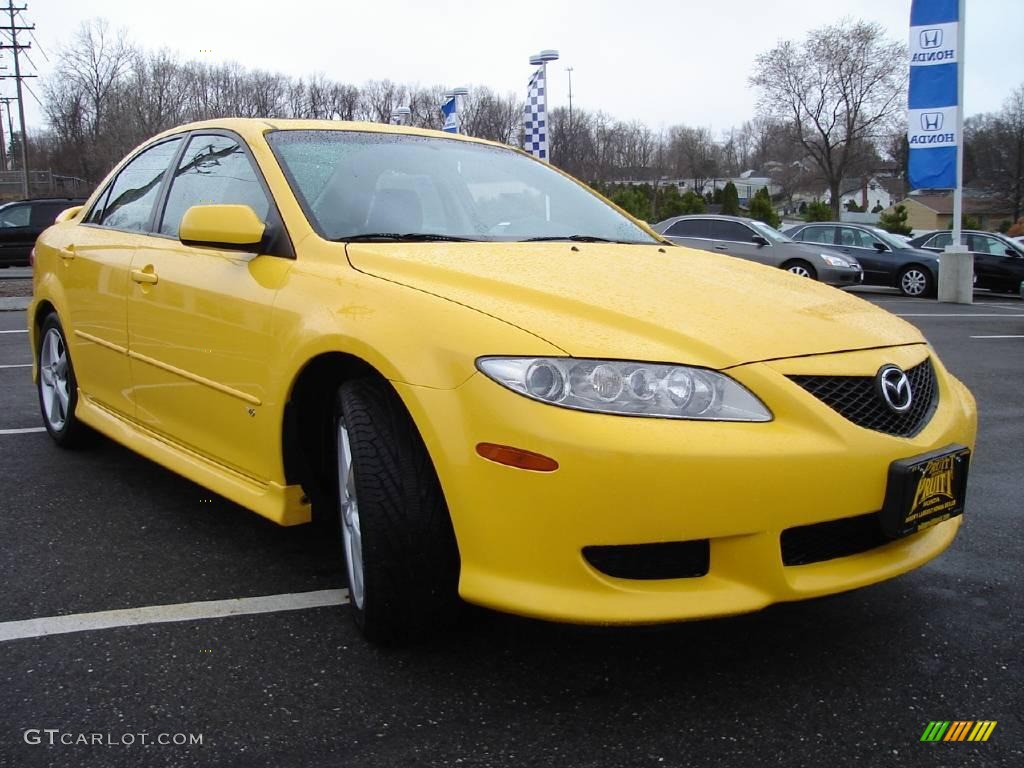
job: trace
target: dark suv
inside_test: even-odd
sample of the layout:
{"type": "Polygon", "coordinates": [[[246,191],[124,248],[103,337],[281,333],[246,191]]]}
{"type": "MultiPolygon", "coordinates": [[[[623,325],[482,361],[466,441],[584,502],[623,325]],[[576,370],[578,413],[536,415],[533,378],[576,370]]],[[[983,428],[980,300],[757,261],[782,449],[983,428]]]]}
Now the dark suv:
{"type": "Polygon", "coordinates": [[[30,253],[38,236],[48,227],[53,224],[56,216],[64,210],[85,203],[83,198],[42,198],[11,202],[0,205],[0,267],[28,265],[30,253]]]}
{"type": "MultiPolygon", "coordinates": [[[[1001,234],[971,230],[963,230],[964,241],[968,249],[973,255],[976,278],[976,287],[989,289],[993,291],[1018,294],[1024,281],[1024,247],[1001,234]]],[[[910,245],[930,251],[939,252],[952,243],[952,233],[948,230],[941,230],[924,234],[910,241],[910,245]]]]}

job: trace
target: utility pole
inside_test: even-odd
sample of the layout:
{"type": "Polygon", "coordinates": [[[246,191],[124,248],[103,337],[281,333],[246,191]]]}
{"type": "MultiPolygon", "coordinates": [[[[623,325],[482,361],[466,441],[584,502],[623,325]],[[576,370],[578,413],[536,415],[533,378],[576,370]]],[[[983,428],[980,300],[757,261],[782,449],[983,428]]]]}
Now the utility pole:
{"type": "Polygon", "coordinates": [[[4,137],[5,132],[3,126],[3,106],[5,106],[9,100],[5,98],[0,98],[0,170],[5,172],[8,170],[7,155],[6,141],[4,137]]]}
{"type": "Polygon", "coordinates": [[[19,113],[20,135],[20,152],[21,156],[23,192],[25,198],[30,197],[29,171],[27,156],[27,137],[26,132],[22,80],[35,75],[21,75],[19,55],[20,51],[30,49],[31,44],[18,44],[17,31],[32,31],[36,25],[24,26],[18,26],[15,16],[16,13],[28,9],[25,5],[18,7],[14,6],[13,0],[8,0],[8,6],[0,10],[8,12],[10,24],[6,26],[0,26],[0,31],[10,32],[11,41],[10,45],[0,44],[0,50],[9,50],[13,51],[14,75],[19,113]]]}
{"type": "MultiPolygon", "coordinates": [[[[14,133],[11,103],[15,99],[7,97],[2,97],[0,101],[7,110],[8,135],[12,141],[14,133]]],[[[13,158],[9,160],[7,156],[6,141],[3,152],[4,164],[3,171],[12,170],[13,158]]],[[[2,121],[2,114],[0,114],[0,121],[2,121]]]]}

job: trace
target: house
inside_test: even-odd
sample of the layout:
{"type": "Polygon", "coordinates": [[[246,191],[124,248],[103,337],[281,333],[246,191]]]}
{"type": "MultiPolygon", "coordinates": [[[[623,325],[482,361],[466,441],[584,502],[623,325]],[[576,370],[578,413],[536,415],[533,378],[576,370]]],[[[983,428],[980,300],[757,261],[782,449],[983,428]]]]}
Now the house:
{"type": "MultiPolygon", "coordinates": [[[[908,214],[907,224],[916,232],[952,228],[953,197],[951,193],[914,194],[894,204],[884,212],[891,213],[899,203],[906,207],[908,214]]],[[[996,230],[1003,221],[1012,219],[1012,205],[1004,201],[991,198],[969,196],[966,192],[962,200],[963,214],[976,219],[981,229],[996,230]]]]}
{"type": "MultiPolygon", "coordinates": [[[[843,178],[840,185],[840,208],[846,211],[848,202],[852,202],[867,212],[871,212],[877,207],[884,209],[888,208],[903,196],[903,180],[894,177],[881,175],[875,175],[865,178],[843,178]]],[[[826,188],[819,198],[828,204],[831,200],[831,192],[826,188]]]]}

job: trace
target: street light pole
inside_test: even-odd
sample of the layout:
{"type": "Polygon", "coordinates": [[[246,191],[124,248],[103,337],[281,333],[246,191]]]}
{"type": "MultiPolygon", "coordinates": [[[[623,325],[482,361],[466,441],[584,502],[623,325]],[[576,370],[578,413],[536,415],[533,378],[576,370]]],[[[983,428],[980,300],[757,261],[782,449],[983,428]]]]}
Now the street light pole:
{"type": "Polygon", "coordinates": [[[573,121],[573,103],[572,80],[572,73],[575,69],[569,65],[566,69],[568,76],[568,96],[569,122],[570,132],[571,132],[573,121]]]}

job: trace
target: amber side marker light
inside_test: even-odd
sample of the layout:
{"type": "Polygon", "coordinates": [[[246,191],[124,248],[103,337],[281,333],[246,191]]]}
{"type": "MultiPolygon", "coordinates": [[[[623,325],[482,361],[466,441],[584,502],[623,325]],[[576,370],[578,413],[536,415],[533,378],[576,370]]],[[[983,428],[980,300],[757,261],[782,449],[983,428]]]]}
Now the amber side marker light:
{"type": "Polygon", "coordinates": [[[500,464],[533,471],[548,472],[556,470],[559,466],[557,461],[543,455],[517,448],[489,443],[479,443],[476,447],[477,453],[484,458],[500,464]]]}

